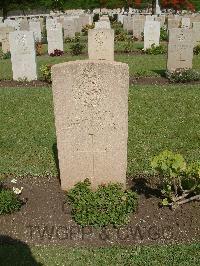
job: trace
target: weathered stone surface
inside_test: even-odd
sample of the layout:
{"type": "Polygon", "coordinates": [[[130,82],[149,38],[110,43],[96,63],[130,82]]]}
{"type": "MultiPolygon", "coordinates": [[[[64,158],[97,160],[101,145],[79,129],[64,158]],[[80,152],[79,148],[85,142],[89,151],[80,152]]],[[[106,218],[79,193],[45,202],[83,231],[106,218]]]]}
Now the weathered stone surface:
{"type": "Polygon", "coordinates": [[[27,19],[25,18],[21,20],[20,23],[20,30],[23,31],[29,31],[29,24],[27,19]]]}
{"type": "Polygon", "coordinates": [[[94,29],[88,31],[88,51],[89,59],[94,60],[114,60],[114,30],[110,29],[94,29]]]}
{"type": "Polygon", "coordinates": [[[15,80],[25,79],[29,81],[38,79],[37,78],[36,59],[35,44],[34,39],[33,32],[25,31],[17,31],[9,33],[9,37],[11,55],[13,78],[15,80]]]}
{"type": "Polygon", "coordinates": [[[179,28],[180,24],[180,21],[176,19],[168,19],[168,30],[174,28],[179,28]]]}
{"type": "Polygon", "coordinates": [[[52,53],[57,49],[62,51],[64,50],[63,43],[63,38],[62,25],[59,23],[55,24],[51,24],[53,25],[51,27],[47,29],[47,34],[48,50],[48,54],[52,53]]]}
{"type": "Polygon", "coordinates": [[[133,37],[139,40],[142,40],[142,33],[144,33],[144,26],[145,20],[137,17],[135,18],[133,18],[133,37]]]}
{"type": "Polygon", "coordinates": [[[172,72],[176,70],[177,69],[182,68],[187,69],[192,68],[193,50],[193,33],[191,29],[173,29],[169,30],[169,35],[168,52],[167,69],[172,72]]]}
{"type": "Polygon", "coordinates": [[[61,185],[62,189],[67,190],[71,189],[77,182],[82,181],[87,178],[91,181],[93,189],[102,184],[106,184],[110,182],[126,184],[127,152],[128,122],[128,94],[129,80],[128,65],[123,63],[107,61],[85,61],[81,60],[52,66],[53,94],[55,119],[59,162],[61,185]]]}
{"type": "Polygon", "coordinates": [[[160,36],[160,22],[156,21],[147,21],[145,22],[144,31],[144,50],[151,48],[152,45],[155,44],[155,46],[159,46],[160,36]]]}
{"type": "Polygon", "coordinates": [[[10,51],[9,37],[9,33],[14,31],[14,28],[13,27],[5,26],[3,27],[1,27],[0,30],[0,41],[2,44],[2,49],[3,53],[6,53],[10,51]]]}
{"type": "Polygon", "coordinates": [[[181,28],[190,28],[191,24],[190,26],[190,18],[188,17],[183,17],[181,21],[181,28]]]}
{"type": "Polygon", "coordinates": [[[200,45],[200,22],[193,22],[193,34],[194,46],[199,45],[200,45]]]}
{"type": "Polygon", "coordinates": [[[95,29],[111,29],[110,21],[106,21],[102,20],[102,21],[95,22],[95,29]]]}
{"type": "Polygon", "coordinates": [[[64,36],[65,38],[70,37],[68,38],[73,38],[75,37],[76,29],[75,24],[73,19],[64,19],[63,25],[64,31],[64,36]]]}
{"type": "Polygon", "coordinates": [[[36,42],[41,42],[42,37],[41,32],[41,26],[40,21],[30,21],[29,23],[29,27],[30,31],[32,31],[34,35],[34,38],[36,42]]]}

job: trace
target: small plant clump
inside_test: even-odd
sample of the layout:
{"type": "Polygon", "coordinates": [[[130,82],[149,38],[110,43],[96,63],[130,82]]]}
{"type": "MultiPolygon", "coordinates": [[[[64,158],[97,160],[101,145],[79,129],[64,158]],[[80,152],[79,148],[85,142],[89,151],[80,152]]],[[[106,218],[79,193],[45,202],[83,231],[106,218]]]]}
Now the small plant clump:
{"type": "Polygon", "coordinates": [[[2,49],[0,52],[0,59],[7,60],[5,59],[10,59],[11,57],[11,53],[9,51],[5,53],[3,53],[2,49]]]}
{"type": "Polygon", "coordinates": [[[89,29],[93,29],[95,25],[94,24],[94,23],[91,25],[88,24],[86,25],[82,28],[82,32],[84,36],[87,36],[88,34],[89,29]]]}
{"type": "Polygon", "coordinates": [[[54,52],[50,53],[50,54],[51,57],[55,57],[58,56],[56,57],[64,55],[64,52],[58,49],[55,49],[54,52]]]}
{"type": "Polygon", "coordinates": [[[40,42],[36,42],[35,44],[36,50],[36,54],[37,56],[41,56],[44,52],[43,49],[43,44],[40,42]]]}
{"type": "Polygon", "coordinates": [[[196,46],[193,48],[193,51],[194,55],[199,55],[200,53],[200,44],[196,46]]]}
{"type": "Polygon", "coordinates": [[[42,65],[40,68],[41,73],[44,81],[49,82],[47,83],[51,83],[52,82],[51,77],[51,69],[52,65],[44,64],[46,65],[42,65]]]}
{"type": "Polygon", "coordinates": [[[96,191],[92,191],[90,187],[90,183],[87,178],[84,182],[80,182],[76,184],[74,188],[67,193],[67,197],[72,205],[72,215],[74,219],[78,224],[82,226],[86,226],[91,225],[99,227],[110,225],[112,225],[116,227],[124,224],[128,223],[130,213],[136,211],[137,201],[137,196],[135,192],[129,191],[124,191],[120,185],[118,184],[100,185],[96,191]]]}
{"type": "Polygon", "coordinates": [[[15,194],[12,190],[1,187],[0,188],[0,214],[9,214],[19,210],[20,209],[22,205],[22,201],[19,199],[18,195],[15,194]]]}
{"type": "Polygon", "coordinates": [[[185,83],[195,81],[199,81],[200,79],[200,72],[197,71],[193,69],[178,69],[173,72],[168,71],[166,72],[166,76],[169,80],[170,82],[175,83],[185,83]]]}
{"type": "Polygon", "coordinates": [[[163,41],[168,41],[168,33],[166,29],[162,27],[161,26],[160,35],[160,40],[163,41]]]}
{"type": "Polygon", "coordinates": [[[76,36],[75,41],[70,47],[70,51],[72,55],[78,55],[82,54],[83,50],[85,47],[85,45],[80,42],[80,38],[78,36],[77,38],[76,36]]]}
{"type": "Polygon", "coordinates": [[[161,45],[157,46],[154,44],[152,44],[151,48],[145,50],[143,51],[147,54],[155,55],[162,54],[166,54],[167,50],[165,47],[166,46],[161,45]]]}
{"type": "Polygon", "coordinates": [[[200,162],[195,162],[187,165],[182,155],[174,153],[167,150],[162,152],[157,156],[155,156],[151,162],[152,169],[158,174],[162,188],[161,192],[163,196],[162,205],[165,206],[169,206],[175,208],[182,204],[195,200],[200,200],[200,162]]]}
{"type": "Polygon", "coordinates": [[[126,53],[130,53],[134,51],[135,50],[134,45],[132,40],[127,41],[124,45],[123,52],[126,53]]]}

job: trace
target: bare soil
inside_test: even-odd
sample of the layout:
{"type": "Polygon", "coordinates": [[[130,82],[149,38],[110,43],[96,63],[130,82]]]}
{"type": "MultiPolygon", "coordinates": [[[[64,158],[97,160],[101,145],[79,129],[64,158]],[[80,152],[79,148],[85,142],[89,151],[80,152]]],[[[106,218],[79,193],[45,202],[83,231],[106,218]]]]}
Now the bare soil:
{"type": "Polygon", "coordinates": [[[22,207],[20,211],[9,215],[0,215],[0,243],[4,243],[11,239],[17,239],[31,245],[59,245],[71,247],[80,246],[94,247],[116,245],[136,245],[182,243],[186,243],[195,242],[200,240],[200,202],[191,202],[181,206],[173,211],[166,207],[163,208],[159,207],[160,198],[160,194],[156,187],[157,182],[155,178],[142,176],[138,176],[128,179],[128,186],[139,194],[139,202],[137,210],[132,216],[128,225],[117,229],[111,227],[100,229],[96,229],[92,227],[81,228],[73,220],[71,214],[70,205],[66,203],[66,193],[61,190],[58,177],[30,177],[18,178],[17,184],[11,184],[11,178],[8,178],[3,182],[9,187],[15,186],[24,188],[21,197],[25,203],[22,207]]]}

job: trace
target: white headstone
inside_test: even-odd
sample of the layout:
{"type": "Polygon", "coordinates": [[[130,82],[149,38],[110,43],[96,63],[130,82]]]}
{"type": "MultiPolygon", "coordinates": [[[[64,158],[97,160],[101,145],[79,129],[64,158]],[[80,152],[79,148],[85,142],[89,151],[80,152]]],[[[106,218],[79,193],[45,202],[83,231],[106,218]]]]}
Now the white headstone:
{"type": "Polygon", "coordinates": [[[31,21],[29,22],[29,26],[30,32],[31,30],[34,34],[34,38],[36,42],[41,42],[42,37],[41,32],[41,26],[40,21],[36,22],[38,21],[31,21]]]}
{"type": "Polygon", "coordinates": [[[144,50],[151,48],[152,45],[159,46],[160,38],[160,22],[156,21],[147,21],[145,22],[144,31],[144,50]]]}
{"type": "Polygon", "coordinates": [[[29,31],[14,31],[16,32],[11,32],[9,35],[10,48],[11,54],[11,58],[13,75],[13,79],[16,80],[23,80],[25,79],[29,81],[38,79],[37,78],[36,58],[35,45],[33,32],[29,31]]]}
{"type": "Polygon", "coordinates": [[[62,51],[64,50],[63,43],[63,38],[62,25],[59,23],[55,24],[51,24],[53,25],[51,27],[47,29],[47,34],[48,50],[48,54],[49,54],[53,53],[55,49],[62,51]]]}

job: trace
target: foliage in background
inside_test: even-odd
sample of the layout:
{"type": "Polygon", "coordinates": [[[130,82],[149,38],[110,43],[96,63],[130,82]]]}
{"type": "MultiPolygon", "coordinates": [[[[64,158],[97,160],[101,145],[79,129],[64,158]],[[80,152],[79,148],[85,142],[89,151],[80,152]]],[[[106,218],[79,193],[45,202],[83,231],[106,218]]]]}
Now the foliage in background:
{"type": "Polygon", "coordinates": [[[46,64],[44,66],[43,64],[40,68],[41,73],[43,80],[49,83],[50,83],[52,82],[51,77],[51,69],[52,65],[46,64]]]}
{"type": "Polygon", "coordinates": [[[163,41],[168,41],[168,33],[166,29],[162,27],[161,26],[160,33],[160,40],[163,41]]]}
{"type": "Polygon", "coordinates": [[[3,187],[0,183],[0,214],[9,214],[20,209],[22,205],[22,201],[19,198],[12,190],[3,188],[3,187]]]}
{"type": "Polygon", "coordinates": [[[11,53],[9,52],[3,53],[2,49],[1,51],[0,49],[0,59],[10,59],[11,57],[11,53]]]}
{"type": "Polygon", "coordinates": [[[77,38],[76,36],[75,41],[72,45],[71,43],[70,50],[71,54],[74,55],[78,55],[82,54],[83,50],[85,47],[85,45],[80,42],[80,38],[78,36],[77,38]]]}
{"type": "Polygon", "coordinates": [[[43,55],[44,52],[43,45],[41,42],[36,42],[35,45],[36,51],[36,55],[39,56],[43,55]]]}
{"type": "Polygon", "coordinates": [[[53,57],[60,56],[64,55],[64,52],[58,49],[55,49],[54,52],[50,53],[50,56],[53,57]]]}
{"type": "Polygon", "coordinates": [[[193,51],[194,55],[199,55],[200,53],[200,44],[196,46],[193,48],[193,51]]]}
{"type": "Polygon", "coordinates": [[[162,202],[162,206],[169,206],[175,208],[180,205],[189,202],[193,200],[200,200],[200,161],[195,162],[187,165],[182,155],[173,153],[173,152],[167,150],[162,152],[157,156],[155,156],[151,162],[151,166],[158,175],[162,188],[161,192],[162,192],[164,198],[162,202]]]}
{"type": "Polygon", "coordinates": [[[93,29],[95,25],[94,26],[94,22],[92,25],[88,25],[90,24],[84,26],[82,29],[82,32],[84,36],[87,36],[88,35],[88,31],[89,29],[93,29]]]}
{"type": "Polygon", "coordinates": [[[198,70],[190,69],[178,69],[174,72],[166,71],[166,76],[169,80],[170,82],[175,83],[185,83],[193,81],[199,81],[200,79],[200,72],[196,71],[198,70]]]}
{"type": "Polygon", "coordinates": [[[154,45],[156,44],[152,44],[151,48],[145,50],[143,51],[147,54],[155,55],[162,54],[166,54],[167,50],[165,46],[161,45],[157,46],[154,45]]]}
{"type": "Polygon", "coordinates": [[[99,227],[110,225],[116,226],[120,226],[128,223],[129,219],[129,215],[136,210],[137,202],[137,197],[136,193],[128,190],[124,191],[120,184],[113,184],[103,185],[99,186],[96,191],[92,191],[90,187],[90,182],[87,178],[84,182],[80,182],[76,184],[74,188],[67,193],[67,197],[72,205],[72,215],[74,219],[79,225],[84,226],[92,225],[95,226],[101,226],[99,227]]]}

